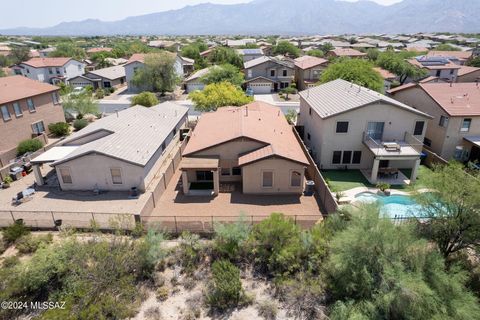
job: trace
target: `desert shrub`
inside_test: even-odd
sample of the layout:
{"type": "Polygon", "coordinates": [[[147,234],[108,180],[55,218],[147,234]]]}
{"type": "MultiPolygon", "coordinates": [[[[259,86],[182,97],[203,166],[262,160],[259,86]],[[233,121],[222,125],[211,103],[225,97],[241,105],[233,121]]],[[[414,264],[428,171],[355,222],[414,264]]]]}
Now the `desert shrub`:
{"type": "Polygon", "coordinates": [[[7,245],[3,239],[0,239],[0,255],[4,253],[6,251],[7,247],[7,245]]]}
{"type": "Polygon", "coordinates": [[[214,230],[215,234],[214,239],[214,249],[219,256],[225,258],[232,260],[239,260],[244,254],[244,247],[251,231],[251,226],[246,221],[245,217],[241,216],[237,222],[230,224],[214,223],[214,230]]]}
{"type": "Polygon", "coordinates": [[[32,253],[36,251],[42,244],[47,244],[52,242],[53,238],[52,234],[49,234],[41,236],[33,236],[30,234],[23,236],[19,239],[16,242],[15,246],[18,250],[20,253],[25,254],[32,253]]]}
{"type": "Polygon", "coordinates": [[[187,274],[191,274],[195,271],[202,260],[203,254],[202,250],[202,246],[199,240],[200,239],[198,235],[187,232],[183,232],[181,236],[181,241],[179,247],[178,253],[179,255],[178,259],[187,274]]]}
{"type": "Polygon", "coordinates": [[[161,301],[163,301],[167,300],[169,295],[169,291],[167,287],[163,286],[156,290],[156,298],[161,301]]]}
{"type": "Polygon", "coordinates": [[[204,297],[202,293],[195,293],[187,298],[186,301],[187,311],[188,309],[192,315],[196,318],[200,318],[201,314],[202,306],[204,303],[204,297]]]}
{"type": "Polygon", "coordinates": [[[69,134],[70,133],[70,129],[69,125],[65,122],[58,122],[56,123],[52,123],[48,125],[48,128],[49,130],[54,136],[59,137],[65,136],[69,134]]]}
{"type": "Polygon", "coordinates": [[[258,303],[257,307],[258,313],[263,319],[268,320],[274,320],[277,318],[278,310],[278,305],[274,301],[266,300],[258,303]]]}
{"type": "Polygon", "coordinates": [[[212,281],[210,282],[207,297],[207,302],[210,307],[214,309],[223,310],[236,306],[240,303],[243,296],[243,291],[240,279],[240,271],[237,267],[227,260],[217,260],[212,265],[212,281]]]}
{"type": "Polygon", "coordinates": [[[182,284],[186,290],[192,290],[196,285],[196,284],[195,280],[191,277],[185,277],[185,278],[182,282],[182,284]]]}
{"type": "Polygon", "coordinates": [[[23,222],[16,222],[14,223],[3,230],[3,238],[7,245],[15,242],[18,239],[30,233],[30,232],[25,226],[23,222]]]}
{"type": "Polygon", "coordinates": [[[160,308],[157,306],[153,306],[144,311],[144,316],[146,319],[147,320],[161,320],[162,318],[162,314],[160,308]]]}
{"type": "Polygon", "coordinates": [[[18,256],[11,256],[4,258],[4,259],[2,263],[3,268],[10,268],[14,267],[20,263],[18,256]]]}
{"type": "Polygon", "coordinates": [[[154,93],[150,92],[143,92],[133,97],[131,103],[132,106],[139,105],[146,107],[151,107],[156,105],[160,102],[159,101],[154,93]]]}
{"type": "Polygon", "coordinates": [[[44,144],[40,141],[36,139],[28,139],[26,140],[21,141],[17,147],[17,155],[22,155],[28,152],[34,152],[42,148],[44,144]]]}
{"type": "Polygon", "coordinates": [[[83,119],[77,119],[73,122],[73,126],[77,131],[82,129],[86,127],[88,124],[88,120],[81,118],[83,119]]]}
{"type": "Polygon", "coordinates": [[[114,93],[115,92],[115,88],[113,87],[112,87],[108,89],[110,93],[114,93]]]}
{"type": "Polygon", "coordinates": [[[98,99],[103,99],[105,96],[104,91],[100,88],[98,88],[95,92],[95,98],[98,99]]]}

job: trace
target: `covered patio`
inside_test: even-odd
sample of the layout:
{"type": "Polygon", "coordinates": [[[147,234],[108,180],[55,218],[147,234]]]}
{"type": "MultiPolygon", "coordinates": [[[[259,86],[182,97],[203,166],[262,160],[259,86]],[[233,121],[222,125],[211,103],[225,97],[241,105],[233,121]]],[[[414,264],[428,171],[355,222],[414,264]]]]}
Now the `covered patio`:
{"type": "Polygon", "coordinates": [[[182,171],[182,188],[184,195],[191,196],[217,196],[220,192],[219,169],[219,159],[211,158],[190,158],[186,157],[182,159],[179,169],[182,171]]]}
{"type": "Polygon", "coordinates": [[[45,184],[45,179],[41,172],[40,168],[43,164],[52,163],[61,159],[62,159],[79,147],[77,146],[56,146],[43,153],[37,157],[31,160],[31,164],[33,165],[33,169],[35,177],[35,181],[39,187],[45,184]]]}

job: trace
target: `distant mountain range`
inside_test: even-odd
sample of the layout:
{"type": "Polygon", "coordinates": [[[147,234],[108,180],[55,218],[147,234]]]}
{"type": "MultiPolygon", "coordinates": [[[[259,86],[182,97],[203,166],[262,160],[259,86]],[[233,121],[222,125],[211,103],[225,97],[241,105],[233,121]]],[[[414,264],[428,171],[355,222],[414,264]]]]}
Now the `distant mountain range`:
{"type": "Polygon", "coordinates": [[[469,33],[480,32],[480,0],[406,0],[390,6],[383,6],[367,0],[352,2],[329,0],[255,0],[249,3],[233,5],[203,4],[185,7],[181,9],[131,17],[122,20],[111,22],[90,19],[76,22],[64,22],[48,28],[20,28],[0,30],[0,34],[7,35],[123,35],[217,35],[235,34],[256,35],[277,34],[282,35],[368,33],[460,32],[469,33]]]}

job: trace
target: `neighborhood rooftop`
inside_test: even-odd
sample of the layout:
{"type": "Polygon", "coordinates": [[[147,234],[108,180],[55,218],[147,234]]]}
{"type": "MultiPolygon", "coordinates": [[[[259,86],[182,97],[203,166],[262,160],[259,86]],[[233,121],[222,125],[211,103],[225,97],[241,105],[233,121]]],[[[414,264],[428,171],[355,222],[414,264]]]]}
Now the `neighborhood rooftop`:
{"type": "Polygon", "coordinates": [[[88,72],[91,74],[99,76],[99,77],[108,79],[112,80],[120,78],[125,77],[125,68],[122,66],[111,66],[113,67],[109,67],[101,69],[90,71],[88,72]]]}
{"type": "Polygon", "coordinates": [[[301,69],[304,70],[312,68],[319,65],[328,63],[328,60],[321,58],[310,56],[303,56],[294,60],[296,66],[301,69]]]}
{"type": "Polygon", "coordinates": [[[430,116],[420,111],[386,96],[374,91],[341,79],[338,79],[301,92],[300,96],[313,108],[317,111],[318,115],[322,118],[326,118],[354,109],[379,102],[385,102],[424,116],[430,116]]]}
{"type": "Polygon", "coordinates": [[[150,108],[146,108],[142,106],[135,106],[118,112],[118,114],[109,116],[98,120],[62,141],[62,145],[75,146],[75,142],[84,137],[98,134],[100,138],[81,145],[66,157],[54,163],[55,165],[71,159],[91,153],[102,154],[108,156],[138,165],[145,166],[153,155],[158,150],[165,139],[172,131],[176,126],[181,118],[188,112],[188,108],[176,104],[171,102],[166,102],[150,108]]]}
{"type": "Polygon", "coordinates": [[[42,94],[59,90],[60,88],[55,86],[37,81],[18,75],[16,76],[0,77],[0,105],[6,103],[35,96],[42,94]]]}
{"type": "Polygon", "coordinates": [[[65,65],[68,61],[72,60],[72,58],[64,57],[57,57],[53,58],[32,58],[28,61],[22,62],[23,64],[28,65],[35,68],[52,67],[61,67],[65,65]]]}

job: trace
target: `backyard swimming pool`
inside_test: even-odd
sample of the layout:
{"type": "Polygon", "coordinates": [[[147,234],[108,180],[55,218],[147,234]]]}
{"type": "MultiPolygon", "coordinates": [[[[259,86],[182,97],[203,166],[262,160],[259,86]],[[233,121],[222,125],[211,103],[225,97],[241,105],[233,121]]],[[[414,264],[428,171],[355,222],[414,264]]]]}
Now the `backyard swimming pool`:
{"type": "Polygon", "coordinates": [[[418,216],[422,208],[419,204],[417,204],[411,196],[403,195],[380,196],[369,192],[365,192],[359,194],[355,196],[356,202],[371,203],[378,202],[380,206],[380,210],[383,215],[393,218],[398,217],[413,217],[418,216]]]}

